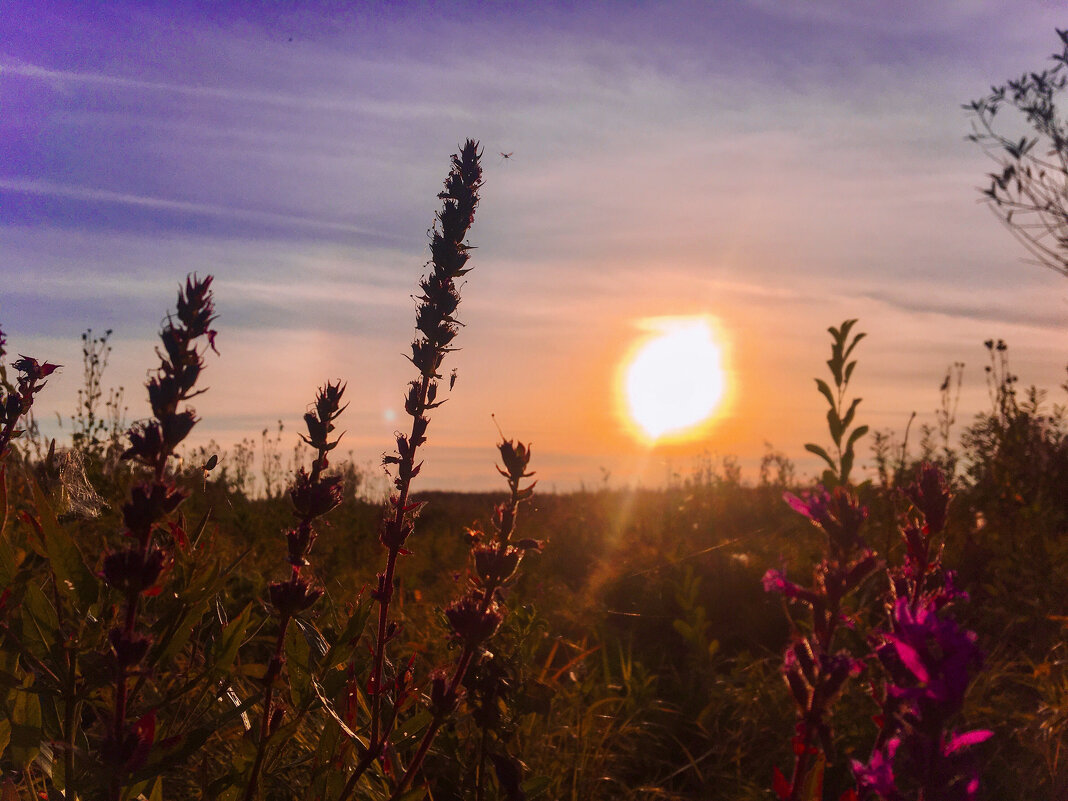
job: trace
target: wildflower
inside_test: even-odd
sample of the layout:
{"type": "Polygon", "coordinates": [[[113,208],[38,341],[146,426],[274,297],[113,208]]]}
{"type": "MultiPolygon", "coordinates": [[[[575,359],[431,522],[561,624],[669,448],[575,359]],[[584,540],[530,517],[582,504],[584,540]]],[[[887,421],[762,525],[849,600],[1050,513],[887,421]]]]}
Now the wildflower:
{"type": "Polygon", "coordinates": [[[503,617],[496,602],[483,603],[482,593],[469,593],[446,607],[445,614],[454,632],[454,637],[472,648],[479,646],[495,633],[503,617]]]}
{"type": "Polygon", "coordinates": [[[290,491],[290,497],[296,513],[301,517],[314,518],[326,514],[341,503],[343,492],[341,476],[320,477],[319,481],[314,481],[305,469],[300,467],[290,491]]]}
{"type": "Polygon", "coordinates": [[[495,544],[484,544],[475,546],[472,550],[476,575],[483,586],[499,586],[508,581],[515,573],[523,555],[523,551],[516,547],[508,545],[501,547],[495,544]]]}
{"type": "MultiPolygon", "coordinates": [[[[36,395],[47,383],[44,379],[61,367],[47,362],[41,363],[35,359],[21,355],[13,365],[20,374],[17,381],[17,388],[12,389],[5,381],[4,388],[9,392],[0,402],[0,458],[6,455],[10,441],[22,434],[16,427],[21,417],[30,412],[36,395]]],[[[3,354],[3,347],[6,343],[0,331],[0,358],[3,354]]]]}
{"type": "MultiPolygon", "coordinates": [[[[55,372],[61,366],[46,362],[40,363],[36,359],[24,356],[20,354],[19,360],[13,363],[16,370],[23,374],[20,378],[20,385],[23,381],[28,385],[34,384],[55,372]]],[[[39,390],[39,387],[33,391],[39,390]]]]}
{"type": "Polygon", "coordinates": [[[897,801],[906,797],[900,788],[907,786],[918,792],[920,798],[953,801],[974,801],[979,789],[978,764],[969,749],[993,736],[989,730],[975,730],[960,734],[948,730],[948,723],[960,712],[969,683],[984,661],[975,633],[961,627],[945,610],[949,602],[964,597],[954,586],[954,573],[942,570],[939,551],[932,551],[931,534],[944,528],[950,495],[940,471],[930,465],[924,465],[908,494],[925,519],[920,525],[907,525],[902,529],[907,548],[905,566],[889,572],[893,596],[888,629],[872,635],[873,651],[887,678],[881,692],[880,734],[867,764],[854,759],[852,767],[863,797],[897,801]]]}
{"type": "Polygon", "coordinates": [[[311,587],[307,581],[301,578],[297,578],[293,580],[284,582],[271,582],[268,586],[268,596],[271,603],[275,608],[281,618],[289,618],[311,607],[322,594],[323,590],[311,587]]]}
{"type": "Polygon", "coordinates": [[[876,655],[887,671],[891,683],[887,694],[911,706],[920,719],[944,721],[960,710],[971,674],[978,670],[983,660],[974,632],[963,629],[950,617],[939,617],[933,605],[924,604],[914,611],[906,599],[899,599],[894,606],[891,631],[879,635],[882,643],[876,650],[876,655]]]}
{"type": "Polygon", "coordinates": [[[924,517],[928,534],[938,534],[945,528],[948,506],[951,496],[943,474],[936,466],[926,462],[921,466],[919,476],[906,490],[907,495],[924,517]]]}
{"type": "Polygon", "coordinates": [[[505,465],[505,470],[497,469],[507,478],[523,478],[534,474],[526,472],[531,456],[531,451],[529,446],[517,441],[505,440],[500,443],[499,450],[505,465]]]}
{"type": "Polygon", "coordinates": [[[868,514],[866,507],[862,506],[854,493],[843,487],[836,487],[833,493],[829,493],[821,486],[810,492],[805,492],[799,497],[787,492],[783,497],[791,508],[808,518],[827,535],[832,558],[842,560],[852,551],[864,547],[864,542],[860,534],[860,530],[868,514]]]}
{"type": "Polygon", "coordinates": [[[833,744],[829,722],[832,706],[848,679],[862,673],[865,664],[846,651],[835,649],[835,636],[840,626],[853,627],[854,617],[842,604],[877,568],[878,562],[874,553],[866,547],[860,531],[868,512],[850,490],[838,486],[832,494],[820,487],[798,496],[785,492],[784,498],[793,509],[808,518],[827,535],[827,557],[815,566],[812,587],[803,587],[788,580],[782,571],[771,569],[763,577],[764,591],[780,593],[789,600],[801,602],[810,609],[811,635],[794,637],[784,654],[783,674],[797,707],[797,735],[794,739],[795,762],[793,777],[790,781],[776,768],[774,788],[781,799],[796,799],[822,752],[830,753],[833,744]]]}

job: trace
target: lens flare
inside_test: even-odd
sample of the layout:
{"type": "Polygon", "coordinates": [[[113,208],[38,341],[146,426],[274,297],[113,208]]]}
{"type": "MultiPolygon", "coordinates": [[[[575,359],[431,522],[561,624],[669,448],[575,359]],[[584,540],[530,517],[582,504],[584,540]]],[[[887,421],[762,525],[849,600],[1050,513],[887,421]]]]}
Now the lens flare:
{"type": "Polygon", "coordinates": [[[657,321],[658,333],[640,344],[623,372],[622,389],[627,414],[644,438],[653,442],[681,438],[700,429],[702,424],[711,418],[724,396],[725,384],[721,347],[717,344],[710,322],[704,318],[670,318],[657,321]]]}

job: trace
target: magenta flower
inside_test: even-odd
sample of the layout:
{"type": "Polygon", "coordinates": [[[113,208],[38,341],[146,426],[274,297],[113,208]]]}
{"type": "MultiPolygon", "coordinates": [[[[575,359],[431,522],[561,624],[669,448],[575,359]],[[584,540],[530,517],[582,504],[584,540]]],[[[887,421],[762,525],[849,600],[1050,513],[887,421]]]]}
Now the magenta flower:
{"type": "Polygon", "coordinates": [[[888,695],[912,706],[915,717],[930,723],[943,722],[960,710],[971,676],[982,665],[982,655],[973,632],[963,629],[951,617],[940,618],[932,605],[922,605],[914,613],[906,599],[899,599],[893,608],[892,619],[893,632],[881,634],[882,644],[876,648],[876,655],[888,673],[891,683],[887,689],[888,695]]]}
{"type": "Polygon", "coordinates": [[[906,494],[919,511],[924,515],[929,533],[939,533],[945,528],[948,505],[951,495],[946,481],[940,469],[930,463],[925,462],[921,465],[919,477],[906,489],[906,494]]]}
{"type": "Polygon", "coordinates": [[[867,508],[861,505],[854,493],[843,487],[837,487],[832,494],[820,486],[810,492],[803,492],[800,497],[787,492],[782,497],[796,511],[808,518],[828,535],[829,551],[832,559],[844,561],[852,551],[866,547],[860,531],[868,513],[867,508]]]}
{"type": "Polygon", "coordinates": [[[868,763],[864,764],[857,760],[851,760],[851,766],[861,799],[875,797],[892,801],[898,801],[903,798],[896,785],[893,768],[894,759],[900,744],[900,738],[891,738],[886,744],[884,748],[873,753],[868,763]]]}

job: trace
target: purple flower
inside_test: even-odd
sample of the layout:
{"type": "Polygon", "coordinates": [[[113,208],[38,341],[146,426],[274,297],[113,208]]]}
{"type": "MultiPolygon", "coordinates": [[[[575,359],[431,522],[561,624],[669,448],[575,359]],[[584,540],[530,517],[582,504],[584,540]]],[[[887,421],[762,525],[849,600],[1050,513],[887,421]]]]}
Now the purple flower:
{"type": "Polygon", "coordinates": [[[784,500],[796,511],[808,518],[828,535],[831,558],[840,561],[846,561],[852,551],[864,548],[865,544],[859,532],[868,514],[867,508],[861,505],[853,492],[841,487],[836,487],[833,493],[829,493],[821,486],[810,492],[803,492],[800,497],[784,492],[784,500]]]}
{"type": "Polygon", "coordinates": [[[800,498],[788,492],[783,493],[783,498],[791,508],[808,518],[818,525],[827,517],[827,508],[830,497],[829,493],[820,485],[815,490],[802,492],[800,498]]]}
{"type": "Polygon", "coordinates": [[[812,591],[787,580],[782,572],[774,569],[769,569],[765,574],[762,581],[765,592],[774,592],[782,594],[786,598],[798,599],[813,606],[823,606],[823,599],[812,591]]]}
{"type": "Polygon", "coordinates": [[[921,467],[917,479],[907,488],[906,493],[915,506],[925,516],[927,528],[930,533],[939,533],[944,529],[947,517],[947,509],[951,495],[948,486],[940,469],[930,463],[924,462],[921,467]]]}
{"type": "Polygon", "coordinates": [[[982,655],[973,632],[963,629],[951,618],[940,618],[933,604],[922,604],[914,613],[906,599],[898,599],[892,614],[893,632],[882,635],[883,644],[875,651],[891,677],[892,685],[887,690],[891,696],[914,705],[919,718],[929,721],[944,721],[960,710],[971,675],[982,663],[982,655]]]}
{"type": "Polygon", "coordinates": [[[851,766],[861,798],[867,798],[873,795],[890,801],[902,798],[897,788],[893,769],[895,756],[900,744],[900,739],[895,737],[890,739],[882,750],[878,750],[872,754],[866,765],[857,760],[851,760],[851,766]]]}

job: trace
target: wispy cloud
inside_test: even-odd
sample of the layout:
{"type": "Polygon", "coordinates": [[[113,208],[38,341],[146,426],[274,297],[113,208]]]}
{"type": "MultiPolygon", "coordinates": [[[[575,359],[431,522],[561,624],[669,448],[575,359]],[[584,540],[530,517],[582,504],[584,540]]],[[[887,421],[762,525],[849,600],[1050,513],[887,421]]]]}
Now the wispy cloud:
{"type": "Polygon", "coordinates": [[[259,223],[279,224],[318,231],[351,233],[377,240],[383,238],[381,233],[346,223],[273,212],[244,209],[206,203],[176,200],[110,191],[105,189],[60,185],[46,180],[7,178],[0,177],[0,189],[19,193],[67,198],[94,203],[118,204],[135,207],[163,210],[187,214],[224,218],[259,223]]]}
{"type": "Polygon", "coordinates": [[[0,55],[0,78],[5,74],[43,81],[53,84],[76,84],[100,87],[179,95],[244,104],[274,106],[307,111],[343,112],[347,114],[368,114],[392,119],[409,121],[413,118],[427,117],[437,119],[443,114],[464,116],[461,110],[428,103],[415,103],[396,100],[375,100],[367,98],[259,91],[254,89],[184,84],[140,79],[97,72],[53,69],[19,61],[0,55]]]}

